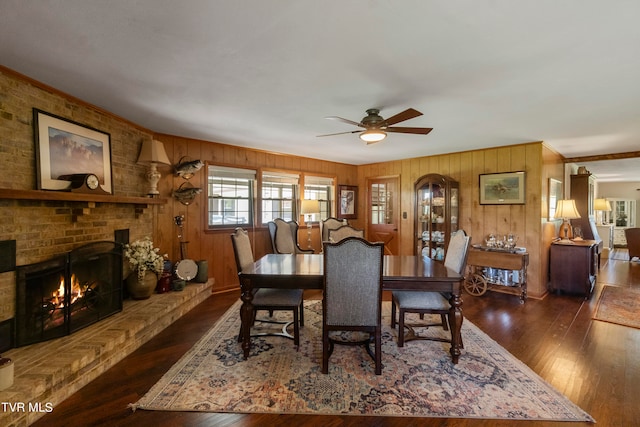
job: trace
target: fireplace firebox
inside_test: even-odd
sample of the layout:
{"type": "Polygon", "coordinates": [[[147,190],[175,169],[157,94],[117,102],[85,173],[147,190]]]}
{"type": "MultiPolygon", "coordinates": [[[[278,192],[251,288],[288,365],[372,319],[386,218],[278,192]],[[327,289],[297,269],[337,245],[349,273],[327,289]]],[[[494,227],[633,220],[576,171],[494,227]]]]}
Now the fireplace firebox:
{"type": "Polygon", "coordinates": [[[49,260],[16,268],[17,287],[16,294],[15,343],[18,347],[68,335],[122,310],[123,290],[122,283],[122,245],[115,242],[93,242],[85,245],[49,260]]]}

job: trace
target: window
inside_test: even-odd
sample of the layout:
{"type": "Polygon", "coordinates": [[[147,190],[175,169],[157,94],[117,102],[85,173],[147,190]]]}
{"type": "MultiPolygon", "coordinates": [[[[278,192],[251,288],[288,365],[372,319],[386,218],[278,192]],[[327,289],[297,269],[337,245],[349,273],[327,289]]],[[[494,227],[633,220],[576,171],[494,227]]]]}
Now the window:
{"type": "Polygon", "coordinates": [[[262,197],[262,225],[277,218],[281,218],[286,221],[297,220],[298,183],[300,175],[274,172],[264,172],[262,176],[262,185],[261,189],[262,197]]]}
{"type": "Polygon", "coordinates": [[[252,170],[225,167],[221,166],[209,166],[208,171],[208,228],[218,228],[234,226],[253,226],[253,192],[256,172],[252,170]]]}
{"type": "Polygon", "coordinates": [[[319,215],[312,215],[312,221],[321,221],[326,219],[332,215],[332,209],[334,197],[334,182],[333,178],[326,177],[310,176],[305,175],[304,182],[304,200],[319,200],[320,210],[319,215]]]}

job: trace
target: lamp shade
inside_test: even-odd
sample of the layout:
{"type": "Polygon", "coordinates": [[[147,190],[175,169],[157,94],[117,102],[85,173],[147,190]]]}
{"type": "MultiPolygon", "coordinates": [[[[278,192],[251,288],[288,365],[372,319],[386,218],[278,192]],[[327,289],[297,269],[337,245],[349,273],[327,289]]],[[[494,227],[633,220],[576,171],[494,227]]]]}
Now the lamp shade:
{"type": "Polygon", "coordinates": [[[162,142],[155,140],[144,140],[141,149],[138,159],[138,163],[150,163],[171,164],[170,160],[169,160],[162,142]]]}
{"type": "Polygon", "coordinates": [[[575,204],[575,200],[569,199],[571,200],[558,200],[557,204],[554,219],[573,219],[582,218],[578,212],[575,204]]]}
{"type": "Polygon", "coordinates": [[[378,129],[370,129],[363,132],[359,135],[360,139],[368,143],[378,142],[382,140],[386,137],[386,133],[382,130],[378,129]]]}
{"type": "Polygon", "coordinates": [[[611,205],[609,201],[603,198],[599,198],[594,200],[594,210],[601,211],[610,211],[612,210],[611,205]]]}
{"type": "Polygon", "coordinates": [[[319,201],[317,200],[302,200],[301,213],[302,214],[306,215],[315,214],[320,212],[320,208],[319,201]]]}

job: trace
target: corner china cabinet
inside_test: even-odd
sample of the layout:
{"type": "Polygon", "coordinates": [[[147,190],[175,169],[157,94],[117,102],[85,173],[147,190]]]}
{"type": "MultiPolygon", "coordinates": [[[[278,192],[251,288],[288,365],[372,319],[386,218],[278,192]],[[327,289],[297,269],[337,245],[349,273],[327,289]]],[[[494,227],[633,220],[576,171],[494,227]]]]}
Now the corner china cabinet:
{"type": "Polygon", "coordinates": [[[428,174],[418,179],[415,184],[416,198],[415,233],[417,239],[416,254],[429,257],[438,260],[444,260],[445,255],[452,233],[458,230],[459,207],[459,183],[449,177],[437,174],[428,174]]]}

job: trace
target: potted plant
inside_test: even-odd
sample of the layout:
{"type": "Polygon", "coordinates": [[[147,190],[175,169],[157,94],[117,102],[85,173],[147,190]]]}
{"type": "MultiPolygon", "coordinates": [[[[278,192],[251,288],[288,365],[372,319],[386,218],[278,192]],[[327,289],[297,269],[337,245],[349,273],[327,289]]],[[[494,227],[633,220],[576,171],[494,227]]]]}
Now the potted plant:
{"type": "Polygon", "coordinates": [[[127,288],[133,299],[145,299],[150,297],[156,286],[158,279],[158,275],[162,273],[164,264],[164,259],[159,253],[159,249],[154,247],[150,237],[143,238],[145,239],[135,241],[130,244],[126,244],[124,248],[124,255],[131,267],[132,272],[127,278],[127,288]]]}

